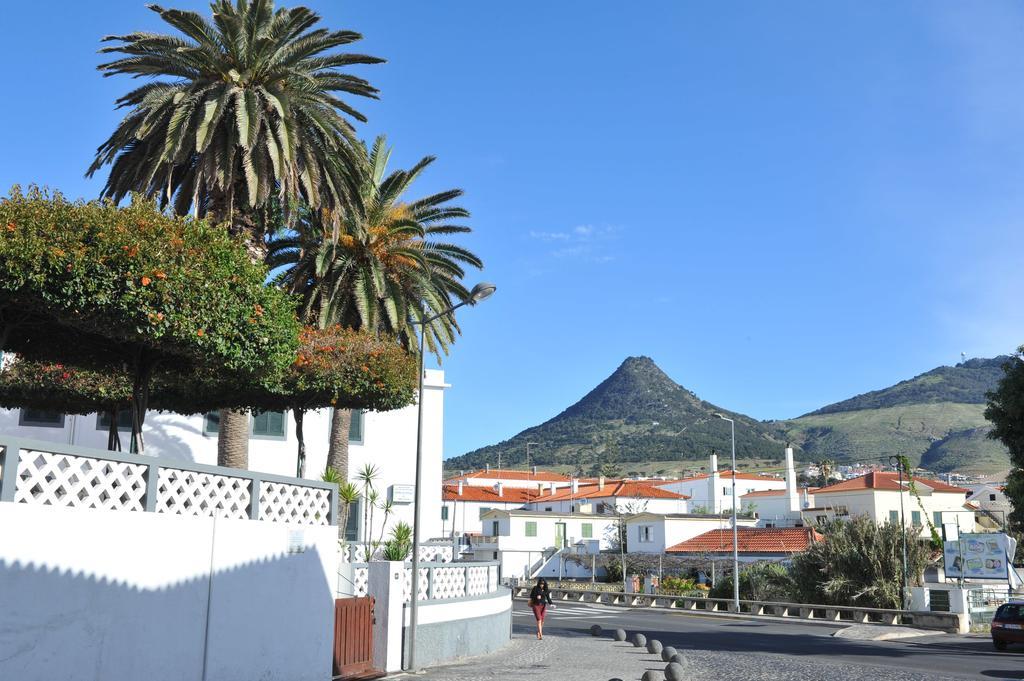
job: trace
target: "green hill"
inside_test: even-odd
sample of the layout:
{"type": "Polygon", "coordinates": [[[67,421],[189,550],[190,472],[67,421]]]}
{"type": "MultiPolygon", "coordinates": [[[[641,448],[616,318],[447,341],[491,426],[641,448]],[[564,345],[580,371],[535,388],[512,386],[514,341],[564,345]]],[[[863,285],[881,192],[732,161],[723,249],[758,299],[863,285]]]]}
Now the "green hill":
{"type": "Polygon", "coordinates": [[[531,463],[542,465],[569,465],[585,471],[596,470],[603,464],[618,466],[631,462],[696,460],[705,458],[713,448],[723,453],[729,451],[730,439],[728,424],[712,417],[716,411],[736,419],[737,455],[741,458],[760,458],[766,453],[778,457],[784,445],[773,427],[706,402],[673,381],[649,357],[630,357],[612,374],[576,403],[545,423],[523,431],[509,440],[473,451],[445,462],[448,469],[471,469],[496,464],[499,452],[504,466],[523,465],[525,461],[527,441],[541,443],[532,448],[531,463]]]}
{"type": "Polygon", "coordinates": [[[970,360],[952,367],[939,367],[884,389],[865,393],[787,421],[761,422],[706,402],[672,380],[648,357],[630,357],[611,375],[564,412],[505,441],[445,461],[448,470],[497,465],[499,453],[504,466],[525,464],[526,442],[535,442],[531,463],[594,472],[610,465],[624,471],[646,468],[628,464],[658,462],[661,467],[674,471],[674,462],[703,461],[713,448],[722,453],[729,452],[729,425],[712,417],[718,411],[736,419],[737,457],[746,460],[778,460],[786,442],[792,442],[801,461],[829,459],[842,463],[884,461],[892,454],[903,454],[929,470],[992,473],[1009,469],[1008,453],[1000,443],[985,438],[989,426],[983,415],[986,392],[996,387],[1006,357],[970,360]]]}

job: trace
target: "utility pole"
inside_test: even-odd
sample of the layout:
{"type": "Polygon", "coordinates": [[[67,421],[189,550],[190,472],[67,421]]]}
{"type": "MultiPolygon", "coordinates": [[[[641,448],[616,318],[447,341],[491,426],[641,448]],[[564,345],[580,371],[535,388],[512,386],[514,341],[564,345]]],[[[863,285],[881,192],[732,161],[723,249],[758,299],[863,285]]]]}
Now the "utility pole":
{"type": "Polygon", "coordinates": [[[903,473],[903,461],[901,456],[894,455],[889,457],[890,463],[896,465],[898,469],[898,476],[900,492],[900,514],[902,537],[902,566],[903,570],[902,581],[902,586],[901,607],[905,610],[907,605],[908,581],[907,537],[904,506],[903,473]]]}

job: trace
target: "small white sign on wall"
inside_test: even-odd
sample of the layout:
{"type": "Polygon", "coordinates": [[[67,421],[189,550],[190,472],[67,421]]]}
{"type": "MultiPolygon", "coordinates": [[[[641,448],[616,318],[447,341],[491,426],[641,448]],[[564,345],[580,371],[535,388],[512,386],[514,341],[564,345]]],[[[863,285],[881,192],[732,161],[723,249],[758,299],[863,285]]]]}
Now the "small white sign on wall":
{"type": "Polygon", "coordinates": [[[304,534],[304,529],[293,529],[288,532],[288,554],[304,553],[306,549],[304,534]]]}
{"type": "Polygon", "coordinates": [[[397,504],[406,504],[414,502],[415,490],[415,485],[401,484],[395,484],[390,486],[390,502],[397,504]]]}

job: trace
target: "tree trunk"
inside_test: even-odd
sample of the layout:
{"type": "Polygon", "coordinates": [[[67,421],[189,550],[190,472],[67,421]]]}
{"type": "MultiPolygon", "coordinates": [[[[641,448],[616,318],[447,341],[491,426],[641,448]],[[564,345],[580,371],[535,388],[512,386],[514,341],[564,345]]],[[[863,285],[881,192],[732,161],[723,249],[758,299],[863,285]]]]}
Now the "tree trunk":
{"type": "Polygon", "coordinates": [[[306,449],[304,441],[303,423],[304,419],[304,410],[300,408],[296,408],[292,410],[296,428],[297,444],[298,442],[296,477],[302,478],[305,476],[306,462],[306,449]]]}
{"type": "Polygon", "coordinates": [[[110,423],[108,431],[108,451],[121,451],[121,444],[119,436],[118,424],[119,410],[115,408],[109,411],[110,423]]]}
{"type": "Polygon", "coordinates": [[[333,469],[341,475],[343,481],[349,481],[349,435],[352,415],[351,410],[345,409],[335,409],[333,414],[329,439],[329,448],[326,467],[333,469]]]}
{"type": "Polygon", "coordinates": [[[218,452],[218,465],[233,468],[248,469],[248,450],[249,422],[248,411],[223,409],[219,413],[218,452]]]}

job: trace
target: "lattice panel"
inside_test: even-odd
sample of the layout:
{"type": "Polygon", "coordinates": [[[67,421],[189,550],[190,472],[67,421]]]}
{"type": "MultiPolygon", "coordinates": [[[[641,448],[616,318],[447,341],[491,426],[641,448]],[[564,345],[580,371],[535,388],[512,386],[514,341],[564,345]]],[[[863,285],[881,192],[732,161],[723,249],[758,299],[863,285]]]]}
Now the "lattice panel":
{"type": "Polygon", "coordinates": [[[446,599],[457,598],[465,596],[465,568],[461,567],[433,568],[433,599],[446,599]]]}
{"type": "Polygon", "coordinates": [[[453,561],[453,549],[451,545],[421,545],[420,550],[420,560],[424,562],[443,562],[448,563],[453,561]]]}
{"type": "Polygon", "coordinates": [[[145,511],[146,475],[148,466],[73,455],[23,449],[19,454],[18,476],[14,502],[86,508],[139,511],[145,511]]]}
{"type": "Polygon", "coordinates": [[[251,481],[247,479],[187,470],[168,468],[160,468],[158,478],[156,512],[181,515],[243,519],[248,519],[251,494],[251,481]]]}
{"type": "Polygon", "coordinates": [[[259,520],[312,525],[329,525],[330,491],[322,488],[315,488],[283,483],[263,481],[260,485],[259,520]]]}
{"type": "MultiPolygon", "coordinates": [[[[419,568],[418,600],[422,601],[428,599],[429,574],[430,568],[419,568]]],[[[411,568],[405,568],[403,571],[403,597],[405,602],[410,602],[411,574],[411,568]]]]}
{"type": "Polygon", "coordinates": [[[368,581],[369,567],[353,567],[353,577],[352,581],[353,587],[353,597],[364,597],[368,595],[368,581]]]}
{"type": "Polygon", "coordinates": [[[492,592],[496,591],[498,587],[499,569],[497,565],[488,566],[488,592],[492,592]]]}
{"type": "Polygon", "coordinates": [[[468,572],[468,587],[469,591],[467,595],[474,596],[483,594],[488,592],[488,566],[470,566],[465,568],[468,572]]]}

